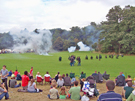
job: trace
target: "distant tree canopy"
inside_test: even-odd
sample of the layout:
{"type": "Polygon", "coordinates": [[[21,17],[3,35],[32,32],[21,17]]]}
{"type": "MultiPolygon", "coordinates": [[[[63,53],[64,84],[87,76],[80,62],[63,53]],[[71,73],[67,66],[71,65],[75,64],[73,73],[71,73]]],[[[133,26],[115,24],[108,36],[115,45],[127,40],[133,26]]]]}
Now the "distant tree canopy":
{"type": "Polygon", "coordinates": [[[102,45],[101,52],[111,52],[122,53],[131,54],[135,54],[135,12],[135,7],[129,6],[125,6],[125,8],[123,9],[119,6],[115,6],[109,10],[109,12],[106,17],[107,17],[107,21],[102,22],[101,28],[103,29],[102,34],[100,34],[100,44],[102,45]]]}
{"type": "Polygon", "coordinates": [[[98,41],[100,32],[102,31],[98,29],[97,30],[97,26],[95,22],[92,22],[93,25],[89,25],[85,27],[81,28],[77,26],[75,26],[71,28],[70,29],[69,31],[61,29],[62,28],[53,29],[49,30],[52,32],[53,36],[52,43],[53,41],[53,47],[54,49],[63,51],[64,49],[65,51],[71,46],[77,46],[77,49],[79,49],[79,47],[77,45],[78,42],[81,41],[85,44],[89,46],[93,46],[91,45],[98,41]],[[62,43],[61,46],[60,44],[58,48],[58,44],[57,46],[58,42],[58,41],[61,37],[61,39],[59,43],[62,43]],[[59,47],[62,46],[63,48],[59,47]],[[63,41],[63,43],[61,42],[63,41]]]}

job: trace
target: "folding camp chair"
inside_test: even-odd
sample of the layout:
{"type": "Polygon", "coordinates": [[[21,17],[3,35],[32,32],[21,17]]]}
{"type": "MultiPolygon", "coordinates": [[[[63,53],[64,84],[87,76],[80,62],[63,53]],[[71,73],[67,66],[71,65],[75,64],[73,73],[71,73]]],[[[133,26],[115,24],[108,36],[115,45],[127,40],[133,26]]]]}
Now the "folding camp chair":
{"type": "Polygon", "coordinates": [[[46,83],[46,82],[50,83],[50,76],[48,77],[43,78],[45,79],[45,85],[46,83]]]}
{"type": "Polygon", "coordinates": [[[75,78],[75,73],[70,73],[70,78],[72,78],[70,79],[75,78]]]}
{"type": "Polygon", "coordinates": [[[93,75],[93,77],[97,84],[99,81],[99,75],[93,75]]]}
{"type": "Polygon", "coordinates": [[[41,77],[37,77],[36,83],[36,85],[38,81],[38,83],[42,83],[43,86],[43,79],[41,77]]]}
{"type": "Polygon", "coordinates": [[[110,76],[110,74],[106,74],[102,76],[104,77],[103,78],[106,80],[108,80],[110,76]]]}
{"type": "Polygon", "coordinates": [[[80,79],[85,78],[86,78],[86,73],[82,73],[84,74],[81,74],[80,79]]]}

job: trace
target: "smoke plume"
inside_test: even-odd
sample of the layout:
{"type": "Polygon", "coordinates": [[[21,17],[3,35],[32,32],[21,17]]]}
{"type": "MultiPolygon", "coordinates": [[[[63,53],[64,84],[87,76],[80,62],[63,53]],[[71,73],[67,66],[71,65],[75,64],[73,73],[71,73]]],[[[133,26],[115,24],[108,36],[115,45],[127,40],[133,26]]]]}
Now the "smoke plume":
{"type": "Polygon", "coordinates": [[[40,55],[48,55],[48,53],[50,50],[52,46],[52,33],[48,30],[37,30],[38,33],[33,32],[29,32],[27,29],[20,31],[16,31],[15,29],[10,31],[10,35],[12,35],[14,40],[14,42],[13,51],[17,52],[21,52],[23,53],[29,50],[33,50],[36,53],[40,55]]]}
{"type": "Polygon", "coordinates": [[[75,46],[70,46],[72,47],[68,48],[69,53],[73,52],[77,49],[76,48],[75,46]]]}
{"type": "Polygon", "coordinates": [[[84,45],[82,41],[81,41],[76,44],[80,47],[79,51],[90,51],[90,47],[85,45],[85,43],[84,45]]]}

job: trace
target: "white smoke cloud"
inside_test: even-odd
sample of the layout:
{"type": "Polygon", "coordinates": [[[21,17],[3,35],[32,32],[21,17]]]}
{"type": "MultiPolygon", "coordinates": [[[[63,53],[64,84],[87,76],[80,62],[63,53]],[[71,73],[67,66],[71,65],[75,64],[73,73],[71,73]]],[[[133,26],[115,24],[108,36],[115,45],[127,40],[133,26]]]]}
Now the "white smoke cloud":
{"type": "Polygon", "coordinates": [[[50,50],[52,46],[52,33],[48,30],[38,30],[39,33],[38,34],[34,32],[29,32],[27,29],[20,31],[16,29],[12,29],[10,32],[10,33],[13,37],[15,44],[13,48],[13,50],[17,52],[21,52],[23,53],[30,49],[30,50],[33,49],[37,54],[42,55],[48,55],[48,53],[50,50]]]}
{"type": "Polygon", "coordinates": [[[90,47],[85,45],[85,43],[84,45],[82,41],[81,41],[76,44],[80,47],[79,51],[90,51],[90,47]]]}
{"type": "Polygon", "coordinates": [[[69,53],[73,52],[77,49],[76,48],[75,46],[70,46],[72,47],[68,48],[69,53]]]}

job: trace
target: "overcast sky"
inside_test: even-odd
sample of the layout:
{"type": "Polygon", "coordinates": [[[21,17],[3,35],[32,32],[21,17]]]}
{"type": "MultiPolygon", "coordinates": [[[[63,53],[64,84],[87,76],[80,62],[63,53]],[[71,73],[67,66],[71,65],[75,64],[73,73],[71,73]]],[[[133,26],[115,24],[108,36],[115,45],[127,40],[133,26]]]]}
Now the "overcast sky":
{"type": "Polygon", "coordinates": [[[5,32],[10,31],[10,30],[15,28],[22,29],[26,28],[31,31],[37,28],[40,29],[47,29],[58,28],[69,29],[73,26],[77,26],[82,27],[86,26],[90,24],[90,22],[95,21],[93,22],[99,23],[104,20],[106,20],[106,17],[105,17],[109,10],[111,8],[116,5],[121,5],[119,6],[123,7],[126,5],[130,5],[135,6],[135,0],[0,0],[0,32],[5,32]]]}

